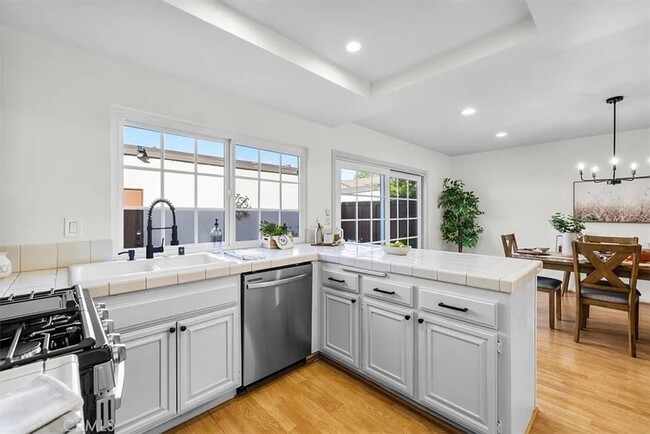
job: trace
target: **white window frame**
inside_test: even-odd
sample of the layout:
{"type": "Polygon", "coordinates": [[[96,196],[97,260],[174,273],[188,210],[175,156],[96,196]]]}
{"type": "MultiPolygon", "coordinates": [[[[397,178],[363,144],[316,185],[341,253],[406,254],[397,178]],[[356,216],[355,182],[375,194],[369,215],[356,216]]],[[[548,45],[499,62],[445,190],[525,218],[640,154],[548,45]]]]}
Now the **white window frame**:
{"type": "Polygon", "coordinates": [[[346,169],[370,172],[385,176],[384,180],[386,192],[386,198],[384,206],[384,229],[385,239],[390,239],[390,203],[389,178],[394,177],[415,181],[419,183],[417,200],[419,205],[418,214],[418,248],[425,250],[428,246],[428,238],[425,225],[427,208],[426,191],[427,172],[412,168],[396,165],[341,152],[333,151],[332,156],[332,177],[334,185],[332,189],[332,216],[336,227],[341,227],[341,169],[346,169]]]}
{"type": "MultiPolygon", "coordinates": [[[[306,226],[307,152],[305,148],[283,144],[263,139],[245,136],[194,123],[114,105],[111,109],[111,235],[113,242],[114,254],[125,249],[123,245],[124,233],[123,193],[124,188],[123,139],[124,126],[130,126],[161,131],[174,134],[185,135],[212,141],[219,140],[224,142],[224,216],[226,217],[223,249],[256,247],[261,245],[261,240],[235,242],[235,209],[234,205],[235,189],[235,159],[234,146],[238,143],[243,145],[248,144],[265,150],[295,155],[300,158],[299,179],[299,236],[293,240],[296,244],[305,242],[306,226]]],[[[207,242],[198,244],[185,244],[186,252],[204,251],[209,248],[207,242]]],[[[135,248],[137,257],[144,256],[145,247],[135,248]]],[[[175,246],[167,246],[167,253],[175,254],[175,246]]]]}

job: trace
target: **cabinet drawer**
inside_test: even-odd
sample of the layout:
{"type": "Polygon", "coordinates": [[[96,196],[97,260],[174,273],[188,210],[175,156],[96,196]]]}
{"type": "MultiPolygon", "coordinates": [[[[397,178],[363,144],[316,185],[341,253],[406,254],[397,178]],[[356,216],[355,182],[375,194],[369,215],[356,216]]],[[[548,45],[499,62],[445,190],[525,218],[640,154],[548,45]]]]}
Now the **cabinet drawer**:
{"type": "Polygon", "coordinates": [[[368,278],[364,276],[361,280],[362,293],[365,295],[409,306],[413,306],[413,287],[414,286],[387,280],[368,278]]]}
{"type": "Polygon", "coordinates": [[[420,296],[419,303],[421,310],[428,311],[497,329],[498,325],[498,303],[439,291],[425,287],[421,287],[419,292],[420,296]]]}
{"type": "Polygon", "coordinates": [[[321,274],[321,281],[323,285],[347,291],[358,293],[359,291],[359,278],[358,274],[341,271],[336,271],[331,269],[323,268],[321,274]]]}

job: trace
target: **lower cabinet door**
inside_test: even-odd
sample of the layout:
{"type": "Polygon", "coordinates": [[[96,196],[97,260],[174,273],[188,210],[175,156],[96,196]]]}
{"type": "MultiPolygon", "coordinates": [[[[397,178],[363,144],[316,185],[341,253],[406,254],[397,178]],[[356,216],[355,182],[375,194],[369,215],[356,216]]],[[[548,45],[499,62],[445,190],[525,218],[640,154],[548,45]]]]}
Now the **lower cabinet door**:
{"type": "Polygon", "coordinates": [[[116,430],[121,433],[142,432],[148,427],[174,416],[176,412],[176,323],[173,322],[122,334],[122,343],[126,345],[127,358],[125,362],[125,375],[121,406],[116,413],[116,430]]]}
{"type": "Polygon", "coordinates": [[[240,384],[240,357],[239,352],[240,346],[238,312],[238,307],[233,307],[179,321],[179,413],[215,398],[225,393],[236,389],[240,384]]]}
{"type": "Polygon", "coordinates": [[[474,431],[482,433],[497,433],[497,333],[433,316],[425,316],[418,319],[419,350],[418,401],[422,404],[474,431]]]}
{"type": "Polygon", "coordinates": [[[364,335],[363,344],[364,353],[363,362],[363,372],[387,386],[409,396],[413,396],[413,371],[414,367],[413,344],[414,337],[413,332],[413,312],[409,310],[386,306],[369,301],[364,299],[363,306],[363,331],[364,335]]]}
{"type": "Polygon", "coordinates": [[[359,364],[358,338],[359,334],[358,320],[359,314],[358,297],[344,295],[328,291],[323,291],[323,352],[338,360],[358,368],[359,364]]]}

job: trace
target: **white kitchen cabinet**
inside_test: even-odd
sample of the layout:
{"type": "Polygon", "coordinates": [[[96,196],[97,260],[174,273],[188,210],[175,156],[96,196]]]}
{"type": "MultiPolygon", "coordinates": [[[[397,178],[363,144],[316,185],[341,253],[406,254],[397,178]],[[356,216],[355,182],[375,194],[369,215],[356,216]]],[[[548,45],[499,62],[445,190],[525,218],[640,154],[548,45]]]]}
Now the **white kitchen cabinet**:
{"type": "Polygon", "coordinates": [[[476,432],[485,433],[497,433],[497,360],[498,336],[495,332],[432,315],[418,318],[419,353],[418,386],[418,401],[422,404],[476,432]]]}
{"type": "Polygon", "coordinates": [[[359,305],[357,296],[327,290],[323,290],[323,352],[328,355],[344,363],[351,365],[357,369],[359,366],[359,305]]]}
{"type": "Polygon", "coordinates": [[[237,345],[239,341],[238,308],[233,307],[187,319],[178,322],[179,356],[178,374],[179,378],[179,412],[183,412],[220,395],[225,392],[236,388],[240,383],[240,358],[237,345]]]}
{"type": "Polygon", "coordinates": [[[363,344],[364,351],[363,364],[364,373],[389,387],[409,396],[413,396],[413,374],[414,360],[413,343],[414,339],[413,326],[414,320],[413,311],[370,301],[363,300],[363,331],[364,335],[363,344]]]}
{"type": "Polygon", "coordinates": [[[122,342],[126,345],[127,357],[125,364],[125,378],[121,406],[117,411],[117,431],[121,433],[141,432],[145,428],[156,424],[170,418],[176,414],[176,321],[121,334],[122,342]]]}

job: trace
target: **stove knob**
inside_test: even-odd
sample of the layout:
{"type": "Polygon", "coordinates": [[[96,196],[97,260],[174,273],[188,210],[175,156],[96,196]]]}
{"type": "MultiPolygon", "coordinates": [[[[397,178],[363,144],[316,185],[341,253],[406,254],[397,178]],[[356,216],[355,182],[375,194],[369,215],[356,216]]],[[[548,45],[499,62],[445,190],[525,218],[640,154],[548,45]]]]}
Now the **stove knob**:
{"type": "Polygon", "coordinates": [[[99,302],[95,303],[96,310],[97,309],[104,309],[106,308],[106,304],[101,302],[99,302]]]}
{"type": "Polygon", "coordinates": [[[115,344],[117,345],[113,345],[112,349],[113,353],[113,362],[117,364],[122,362],[127,359],[126,358],[126,346],[123,344],[115,344]]]}
{"type": "Polygon", "coordinates": [[[110,333],[106,335],[110,346],[120,345],[121,343],[121,335],[118,333],[110,333]]]}
{"type": "Polygon", "coordinates": [[[100,320],[104,320],[109,318],[108,311],[108,310],[104,308],[100,308],[96,310],[99,316],[100,320]]]}
{"type": "Polygon", "coordinates": [[[111,319],[104,319],[106,320],[102,320],[102,324],[104,331],[107,335],[110,334],[112,334],[114,331],[114,321],[111,319]]]}

